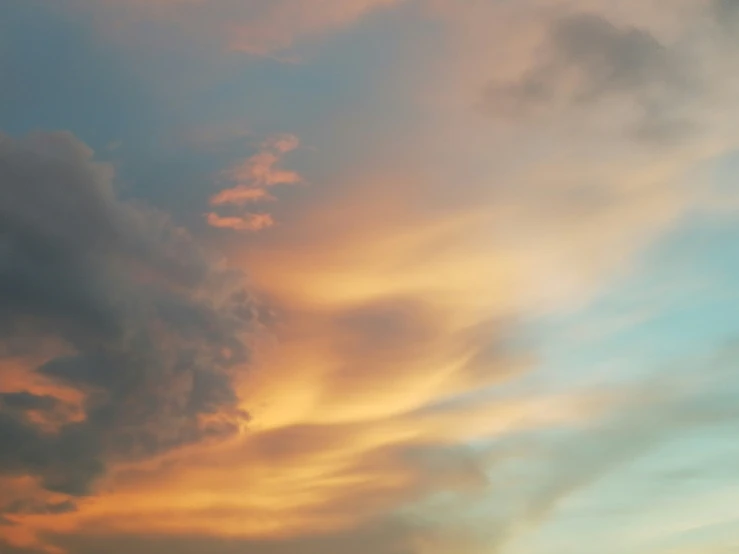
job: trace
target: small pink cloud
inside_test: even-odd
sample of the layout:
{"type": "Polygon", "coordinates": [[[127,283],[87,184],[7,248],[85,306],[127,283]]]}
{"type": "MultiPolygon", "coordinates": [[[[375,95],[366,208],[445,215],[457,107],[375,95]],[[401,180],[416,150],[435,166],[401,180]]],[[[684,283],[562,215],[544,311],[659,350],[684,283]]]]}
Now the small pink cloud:
{"type": "Polygon", "coordinates": [[[267,213],[247,214],[240,216],[223,217],[213,212],[206,214],[208,224],[213,227],[225,229],[230,229],[238,231],[257,231],[268,228],[274,225],[274,221],[271,215],[267,213]]]}
{"type": "Polygon", "coordinates": [[[311,2],[304,0],[271,0],[258,10],[247,0],[244,4],[243,16],[250,14],[249,17],[242,17],[226,23],[225,35],[231,50],[263,56],[286,50],[302,39],[323,34],[353,24],[367,14],[382,7],[388,7],[401,3],[406,0],[322,0],[318,2],[311,2]]]}
{"type": "Polygon", "coordinates": [[[281,169],[278,165],[283,155],[299,147],[299,140],[295,135],[286,134],[274,136],[262,143],[260,151],[233,167],[225,171],[223,175],[229,180],[242,187],[266,187],[281,184],[296,184],[302,180],[297,172],[281,169]]]}
{"type": "Polygon", "coordinates": [[[244,185],[240,185],[233,188],[223,190],[210,199],[210,204],[216,206],[229,204],[242,205],[253,202],[264,201],[269,201],[276,200],[264,188],[252,188],[244,185]]]}
{"type": "Polygon", "coordinates": [[[239,164],[223,173],[226,178],[240,185],[259,186],[271,186],[279,184],[294,184],[300,182],[300,176],[295,172],[281,169],[275,166],[281,160],[277,153],[267,151],[263,151],[256,154],[239,164]]]}
{"type": "MultiPolygon", "coordinates": [[[[267,192],[267,188],[281,184],[296,184],[302,182],[302,178],[297,172],[280,168],[279,163],[283,155],[297,148],[301,142],[296,136],[289,134],[272,136],[262,143],[259,151],[221,174],[236,185],[223,190],[211,197],[210,206],[243,206],[250,203],[276,200],[273,196],[267,192]]],[[[234,216],[222,216],[213,211],[207,214],[207,222],[214,227],[253,231],[272,226],[274,222],[270,214],[256,214],[246,213],[234,216]]]]}
{"type": "Polygon", "coordinates": [[[272,137],[263,143],[263,148],[271,148],[283,153],[285,153],[296,149],[301,144],[297,136],[290,134],[283,134],[272,137]]]}
{"type": "MultiPolygon", "coordinates": [[[[219,46],[229,51],[267,57],[283,62],[296,63],[296,58],[290,50],[306,39],[319,38],[340,29],[350,27],[372,12],[404,3],[409,0],[74,0],[63,4],[70,4],[75,9],[93,11],[97,23],[108,35],[119,36],[130,41],[141,41],[137,27],[143,22],[153,22],[166,25],[168,30],[171,22],[176,21],[176,28],[187,40],[196,44],[219,46]]],[[[148,41],[156,40],[158,44],[165,44],[166,38],[147,37],[148,41]]]]}

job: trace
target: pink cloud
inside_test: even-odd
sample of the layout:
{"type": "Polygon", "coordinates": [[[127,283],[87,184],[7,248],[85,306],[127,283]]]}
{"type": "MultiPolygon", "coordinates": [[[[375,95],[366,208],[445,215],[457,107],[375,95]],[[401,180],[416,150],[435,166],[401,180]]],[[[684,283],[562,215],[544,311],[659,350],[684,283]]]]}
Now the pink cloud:
{"type": "Polygon", "coordinates": [[[211,205],[215,206],[229,204],[241,205],[252,202],[271,200],[275,199],[265,189],[259,188],[251,188],[247,186],[240,185],[233,188],[226,189],[213,196],[210,201],[211,205]]]}
{"type": "Polygon", "coordinates": [[[213,227],[225,229],[230,229],[240,231],[258,231],[270,227],[274,225],[274,221],[271,215],[266,213],[252,214],[247,214],[240,216],[222,217],[215,213],[211,212],[207,214],[207,222],[213,227]]]}
{"type": "Polygon", "coordinates": [[[224,174],[228,179],[240,184],[248,184],[252,186],[270,186],[278,184],[293,184],[300,181],[300,177],[296,172],[284,170],[275,167],[280,158],[277,153],[264,151],[258,153],[231,169],[227,170],[224,174]]]}
{"type": "Polygon", "coordinates": [[[118,33],[124,26],[135,26],[145,20],[150,20],[167,23],[175,22],[193,40],[206,44],[216,43],[229,50],[261,56],[272,56],[282,59],[279,55],[299,41],[349,26],[374,10],[399,4],[407,0],[244,0],[234,1],[212,0],[72,0],[72,5],[95,13],[96,19],[104,25],[107,32],[118,33]]]}
{"type": "Polygon", "coordinates": [[[252,6],[255,2],[244,2],[244,15],[250,11],[256,15],[227,26],[229,46],[231,50],[263,55],[289,48],[297,40],[323,33],[349,25],[375,9],[400,3],[404,0],[322,0],[311,2],[303,0],[273,0],[257,10],[252,6]]]}
{"type": "MultiPolygon", "coordinates": [[[[259,151],[221,174],[230,181],[236,183],[234,187],[222,190],[210,199],[211,206],[243,206],[249,203],[276,200],[266,189],[279,184],[296,184],[301,182],[302,178],[297,172],[280,168],[278,165],[283,155],[297,148],[301,141],[295,136],[288,133],[271,137],[262,143],[259,151]]],[[[274,222],[271,215],[246,213],[228,217],[212,212],[207,214],[207,221],[212,227],[225,228],[241,231],[253,231],[272,226],[274,222]]]]}
{"type": "Polygon", "coordinates": [[[282,134],[270,138],[262,144],[264,148],[273,148],[279,152],[284,153],[294,150],[300,145],[300,141],[295,135],[289,134],[282,134]]]}
{"type": "Polygon", "coordinates": [[[222,173],[226,178],[241,187],[266,187],[281,184],[296,184],[302,180],[298,173],[278,167],[282,155],[295,149],[299,146],[299,139],[293,135],[287,134],[274,136],[263,143],[259,152],[222,173]]]}

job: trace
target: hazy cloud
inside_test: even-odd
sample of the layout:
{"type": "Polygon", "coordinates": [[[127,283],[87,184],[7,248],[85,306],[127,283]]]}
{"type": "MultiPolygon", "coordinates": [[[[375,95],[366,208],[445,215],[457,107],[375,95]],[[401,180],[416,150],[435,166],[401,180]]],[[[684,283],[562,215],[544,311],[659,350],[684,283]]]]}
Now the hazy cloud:
{"type": "Polygon", "coordinates": [[[739,1],[735,0],[712,0],[712,6],[717,19],[723,24],[730,26],[737,23],[739,20],[739,1]]]}
{"type": "Polygon", "coordinates": [[[350,25],[374,10],[399,3],[404,0],[321,0],[317,2],[306,2],[302,0],[164,0],[153,2],[146,0],[126,0],[122,2],[102,2],[87,0],[66,0],[70,5],[87,10],[94,10],[102,22],[109,24],[113,21],[134,25],[139,23],[142,17],[165,25],[173,23],[191,35],[192,39],[218,44],[222,49],[262,56],[277,54],[289,49],[300,41],[334,31],[350,25]]]}
{"type": "Polygon", "coordinates": [[[632,101],[640,112],[634,131],[640,138],[661,139],[691,127],[692,123],[680,117],[680,106],[691,92],[694,84],[680,56],[668,46],[662,43],[647,29],[616,25],[599,15],[584,13],[567,16],[554,20],[549,29],[548,36],[533,65],[514,83],[492,83],[485,92],[485,105],[488,110],[508,115],[531,116],[563,105],[574,108],[583,108],[612,99],[632,101]]]}

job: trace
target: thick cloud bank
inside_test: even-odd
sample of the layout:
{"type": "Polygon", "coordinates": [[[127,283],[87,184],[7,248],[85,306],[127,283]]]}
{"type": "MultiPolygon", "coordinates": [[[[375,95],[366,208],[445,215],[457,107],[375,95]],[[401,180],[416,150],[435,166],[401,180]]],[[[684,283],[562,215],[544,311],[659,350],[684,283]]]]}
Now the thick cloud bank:
{"type": "MultiPolygon", "coordinates": [[[[38,133],[19,140],[0,134],[0,336],[4,358],[39,354],[50,343],[58,345],[40,366],[26,370],[61,389],[77,391],[82,399],[81,417],[65,417],[65,400],[20,389],[0,396],[0,477],[31,474],[40,478],[44,488],[73,495],[88,494],[93,481],[115,460],[141,459],[184,444],[233,433],[246,415],[238,409],[232,382],[234,369],[248,360],[244,340],[256,325],[256,310],[238,275],[219,268],[200,252],[188,235],[156,211],[120,201],[112,190],[112,168],[92,160],[92,151],[69,133],[38,133]],[[44,420],[60,423],[50,429],[44,420]]],[[[0,365],[0,379],[11,380],[4,365],[0,365]]]]}

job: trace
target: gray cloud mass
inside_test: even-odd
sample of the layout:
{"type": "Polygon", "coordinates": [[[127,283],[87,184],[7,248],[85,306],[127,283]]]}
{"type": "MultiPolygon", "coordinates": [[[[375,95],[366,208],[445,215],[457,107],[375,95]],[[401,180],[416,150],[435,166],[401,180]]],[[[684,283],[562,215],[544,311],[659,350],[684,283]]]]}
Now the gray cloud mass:
{"type": "Polygon", "coordinates": [[[581,12],[556,19],[550,25],[547,39],[532,66],[516,82],[493,82],[485,89],[484,106],[487,111],[510,116],[530,116],[557,105],[575,108],[584,108],[609,99],[625,99],[638,107],[640,115],[631,132],[638,138],[653,141],[661,141],[691,129],[695,123],[681,115],[681,108],[697,90],[698,84],[675,49],[662,43],[646,29],[627,26],[617,26],[601,16],[581,12]]]}
{"type": "MultiPolygon", "coordinates": [[[[84,420],[64,422],[55,432],[43,429],[28,416],[31,411],[52,412],[59,409],[59,399],[26,391],[0,394],[0,477],[29,473],[40,478],[45,488],[73,495],[90,494],[92,485],[112,461],[144,458],[191,442],[224,436],[234,432],[246,414],[239,410],[232,382],[235,368],[249,360],[244,339],[256,326],[259,314],[239,275],[219,268],[201,252],[190,237],[157,211],[118,200],[112,187],[113,170],[94,161],[92,151],[68,132],[35,133],[21,140],[0,134],[0,337],[3,354],[38,353],[50,338],[62,342],[69,353],[51,359],[34,370],[38,375],[85,393],[84,420]]],[[[18,511],[23,505],[15,503],[2,511],[18,511]]]]}

